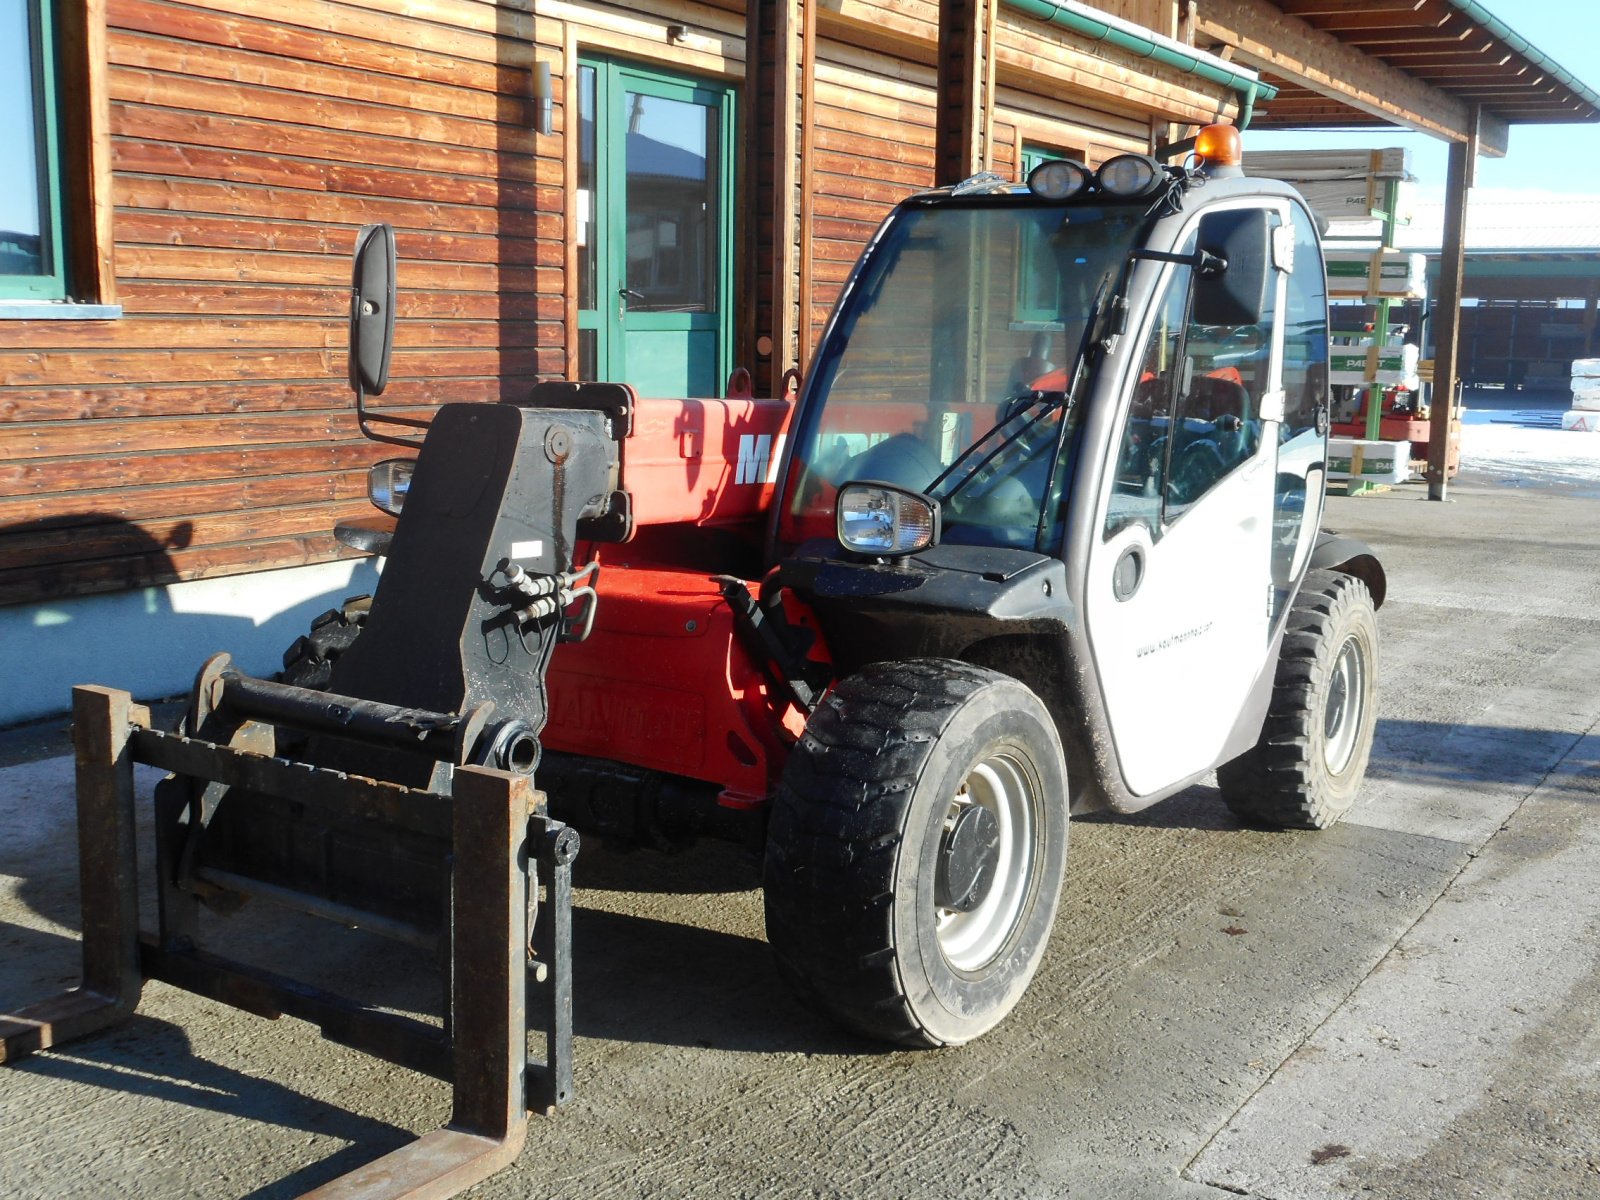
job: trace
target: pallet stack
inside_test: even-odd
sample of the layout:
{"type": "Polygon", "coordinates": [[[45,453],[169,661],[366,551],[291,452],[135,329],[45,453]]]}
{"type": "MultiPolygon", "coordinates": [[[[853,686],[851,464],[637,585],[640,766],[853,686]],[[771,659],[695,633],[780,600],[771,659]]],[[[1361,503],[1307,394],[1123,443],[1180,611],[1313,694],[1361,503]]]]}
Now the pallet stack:
{"type": "Polygon", "coordinates": [[[1582,359],[1572,362],[1571,373],[1572,408],[1563,414],[1561,426],[1563,430],[1590,432],[1600,432],[1600,359],[1582,359]]]}

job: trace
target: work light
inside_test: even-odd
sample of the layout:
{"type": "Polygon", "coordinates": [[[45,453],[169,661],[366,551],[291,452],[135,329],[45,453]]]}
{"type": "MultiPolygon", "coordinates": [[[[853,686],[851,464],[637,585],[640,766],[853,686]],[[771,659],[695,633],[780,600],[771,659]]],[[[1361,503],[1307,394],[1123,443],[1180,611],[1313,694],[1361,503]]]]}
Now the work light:
{"type": "Polygon", "coordinates": [[[928,496],[877,482],[852,482],[844,485],[837,494],[836,519],[838,540],[847,549],[866,555],[892,557],[915,553],[937,543],[940,531],[940,506],[928,496]]]}
{"type": "Polygon", "coordinates": [[[1100,167],[1096,177],[1099,189],[1106,194],[1128,198],[1136,198],[1155,193],[1167,180],[1165,169],[1153,158],[1140,154],[1124,154],[1109,159],[1100,167]]]}
{"type": "Polygon", "coordinates": [[[371,501],[381,510],[396,516],[400,514],[411,480],[415,464],[415,459],[392,459],[378,462],[369,469],[368,490],[371,501]]]}
{"type": "Polygon", "coordinates": [[[1028,177],[1028,188],[1043,199],[1057,201],[1069,199],[1085,191],[1091,183],[1093,177],[1087,166],[1072,160],[1061,159],[1042,162],[1033,168],[1028,177]]]}

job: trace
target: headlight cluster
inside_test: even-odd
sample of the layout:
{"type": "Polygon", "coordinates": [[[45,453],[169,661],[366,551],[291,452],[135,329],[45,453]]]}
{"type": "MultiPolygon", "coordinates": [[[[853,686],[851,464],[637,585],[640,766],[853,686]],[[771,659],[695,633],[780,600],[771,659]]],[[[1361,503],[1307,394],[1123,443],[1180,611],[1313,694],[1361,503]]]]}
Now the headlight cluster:
{"type": "Polygon", "coordinates": [[[901,556],[925,549],[937,542],[940,531],[940,507],[931,497],[879,483],[858,482],[846,484],[839,490],[836,509],[837,537],[845,548],[862,554],[885,557],[901,556]]]}
{"type": "Polygon", "coordinates": [[[1062,201],[1092,191],[1115,197],[1134,199],[1153,194],[1170,179],[1165,169],[1154,157],[1138,154],[1124,154],[1107,160],[1097,171],[1092,171],[1084,164],[1068,159],[1043,161],[1030,172],[1028,182],[1029,189],[1044,199],[1062,201]]]}

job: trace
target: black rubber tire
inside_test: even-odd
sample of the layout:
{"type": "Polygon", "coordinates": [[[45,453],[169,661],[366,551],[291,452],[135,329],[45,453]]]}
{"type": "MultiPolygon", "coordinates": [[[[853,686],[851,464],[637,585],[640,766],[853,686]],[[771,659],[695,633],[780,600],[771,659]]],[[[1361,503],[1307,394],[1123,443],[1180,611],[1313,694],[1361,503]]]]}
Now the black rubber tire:
{"type": "Polygon", "coordinates": [[[805,1001],[826,1011],[848,1028],[868,1036],[922,1047],[966,1043],[994,1026],[1016,1005],[1041,961],[1059,901],[1067,839],[1066,771],[1059,737],[1046,707],[1030,689],[1006,675],[950,660],[920,659],[871,665],[839,684],[815,711],[785,768],[770,820],[764,875],[767,932],[781,971],[805,1001]],[[934,890],[947,818],[975,796],[1002,794],[991,787],[996,765],[1016,784],[1019,809],[1030,816],[1012,823],[1017,870],[996,869],[997,908],[962,969],[952,964],[941,941],[934,890]]]}
{"type": "Polygon", "coordinates": [[[341,609],[327,611],[313,620],[308,634],[297,639],[283,655],[283,670],[278,677],[282,682],[314,690],[326,690],[330,682],[334,663],[354,642],[361,631],[371,603],[371,596],[358,596],[346,601],[341,609]]]}
{"type": "Polygon", "coordinates": [[[1367,768],[1376,720],[1378,640],[1374,606],[1366,584],[1352,575],[1319,571],[1308,574],[1289,614],[1275,679],[1273,696],[1259,741],[1249,752],[1217,769],[1218,781],[1223,800],[1239,817],[1276,826],[1321,829],[1336,823],[1352,806],[1367,768]],[[1348,696],[1358,706],[1338,721],[1329,709],[1341,707],[1341,696],[1348,696]],[[1340,667],[1342,654],[1354,655],[1340,667]]]}

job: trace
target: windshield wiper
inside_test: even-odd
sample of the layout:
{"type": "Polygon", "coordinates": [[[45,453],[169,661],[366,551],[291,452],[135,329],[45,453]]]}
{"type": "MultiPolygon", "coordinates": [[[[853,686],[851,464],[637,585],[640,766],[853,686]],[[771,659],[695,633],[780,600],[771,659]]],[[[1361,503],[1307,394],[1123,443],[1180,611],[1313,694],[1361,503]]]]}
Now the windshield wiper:
{"type": "Polygon", "coordinates": [[[947,467],[924,489],[926,494],[934,495],[937,488],[974,456],[997,434],[1035,408],[1040,408],[1030,419],[1015,428],[995,444],[984,457],[950,488],[943,498],[953,496],[968,484],[993,460],[1017,442],[1049,414],[1069,401],[1067,393],[1058,391],[1036,391],[1014,412],[993,426],[957,455],[947,467]]]}
{"type": "MultiPolygon", "coordinates": [[[[1107,306],[1111,278],[1108,274],[1101,282],[1087,316],[1074,361],[1074,373],[1066,389],[1059,391],[1035,391],[1023,406],[987,431],[959,454],[924,490],[930,495],[973,456],[993,436],[1033,408],[1043,405],[1030,419],[1005,436],[975,465],[939,499],[951,498],[979,475],[990,462],[1019,441],[1043,419],[1056,410],[1068,408],[1076,401],[1078,392],[1087,373],[1087,356],[1092,346],[1102,338],[1100,332],[1107,306]]],[[[1058,454],[1067,423],[1063,418],[1056,440],[1058,454]]],[[[1044,522],[1041,508],[1041,528],[1044,522]]]]}
{"type": "MultiPolygon", "coordinates": [[[[1087,376],[1089,355],[1092,348],[1099,345],[1102,354],[1109,353],[1113,341],[1105,336],[1104,326],[1108,312],[1112,314],[1113,329],[1112,338],[1121,332],[1120,326],[1125,319],[1125,285],[1131,258],[1126,258],[1117,276],[1117,286],[1112,288],[1112,275],[1102,279],[1077,349],[1073,375],[1066,393],[1068,406],[1075,402],[1087,376]]],[[[1055,465],[1046,484],[1045,495],[1040,497],[1034,547],[1037,552],[1045,541],[1049,516],[1050,496],[1066,436],[1068,422],[1064,414],[1057,433],[1052,459],[1055,465]]]]}

